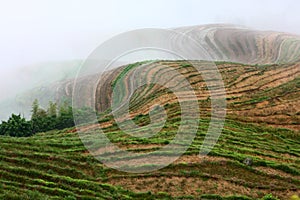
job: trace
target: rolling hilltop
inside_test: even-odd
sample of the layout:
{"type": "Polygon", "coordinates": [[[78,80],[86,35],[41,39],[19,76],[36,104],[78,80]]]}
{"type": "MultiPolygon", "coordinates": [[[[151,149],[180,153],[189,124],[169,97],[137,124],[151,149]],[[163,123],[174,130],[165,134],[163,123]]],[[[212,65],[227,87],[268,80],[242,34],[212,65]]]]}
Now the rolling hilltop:
{"type": "MultiPolygon", "coordinates": [[[[141,62],[124,65],[104,73],[100,82],[96,85],[92,84],[99,80],[100,74],[80,78],[78,82],[85,100],[81,105],[92,106],[99,112],[98,124],[85,124],[78,128],[71,128],[59,131],[55,130],[25,138],[0,137],[0,198],[5,199],[172,199],[287,199],[291,196],[300,192],[300,82],[299,37],[283,33],[261,32],[225,25],[211,25],[207,26],[188,27],[176,29],[188,34],[205,46],[213,59],[223,79],[226,92],[226,120],[219,140],[207,157],[199,157],[199,151],[208,129],[211,115],[211,98],[207,83],[194,67],[198,65],[207,66],[207,61],[162,60],[141,62]],[[190,84],[195,96],[191,97],[187,95],[184,101],[197,100],[199,107],[199,125],[194,139],[189,147],[181,157],[167,167],[148,173],[126,173],[105,166],[95,159],[85,147],[79,137],[77,131],[87,135],[97,135],[100,126],[107,137],[120,148],[135,153],[150,153],[161,149],[175,138],[181,119],[180,104],[175,94],[162,85],[148,84],[131,93],[132,77],[140,67],[146,80],[172,79],[177,83],[176,87],[181,88],[180,76],[190,84]],[[120,129],[110,111],[112,97],[111,93],[117,84],[117,92],[122,93],[117,103],[124,102],[127,98],[130,103],[129,109],[130,119],[144,132],[150,131],[144,128],[151,123],[150,113],[153,105],[160,104],[165,110],[167,118],[161,130],[150,138],[139,138],[131,136],[120,129]],[[177,75],[167,77],[175,70],[177,75]],[[244,161],[250,160],[250,164],[244,161]]],[[[114,151],[115,158],[109,162],[125,167],[129,160],[138,163],[136,169],[153,166],[143,165],[143,157],[133,155],[128,157],[114,151]]],[[[49,87],[48,91],[54,91],[58,97],[71,97],[73,79],[53,87],[49,87]]],[[[174,152],[169,151],[164,154],[154,154],[152,159],[157,160],[174,156],[174,152]]],[[[93,154],[100,157],[106,153],[96,149],[93,154]]],[[[186,95],[186,90],[178,90],[178,94],[186,95]]],[[[161,116],[153,112],[153,117],[159,120],[161,116]]]]}

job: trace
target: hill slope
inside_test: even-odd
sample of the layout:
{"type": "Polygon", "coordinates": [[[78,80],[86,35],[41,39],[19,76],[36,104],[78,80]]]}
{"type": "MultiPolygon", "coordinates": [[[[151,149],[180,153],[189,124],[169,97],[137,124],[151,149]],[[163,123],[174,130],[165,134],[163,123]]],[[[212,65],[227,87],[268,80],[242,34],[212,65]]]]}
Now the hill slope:
{"type": "MultiPolygon", "coordinates": [[[[288,64],[298,62],[300,57],[300,36],[287,33],[268,31],[260,31],[238,26],[223,24],[213,24],[211,25],[207,25],[175,28],[172,30],[185,34],[194,40],[205,49],[211,58],[212,61],[221,61],[234,62],[248,64],[257,64],[261,65],[270,64],[288,64]]],[[[23,108],[23,112],[28,115],[32,101],[36,98],[39,99],[42,105],[46,106],[49,100],[56,101],[66,98],[71,98],[74,80],[66,80],[48,85],[43,85],[30,91],[18,96],[17,101],[18,106],[13,106],[19,108],[23,108]]],[[[90,83],[99,80],[100,74],[96,74],[92,77],[86,78],[83,77],[82,84],[88,91],[92,88],[90,83]]],[[[172,38],[172,39],[176,45],[179,43],[178,38],[172,38]]]]}
{"type": "MultiPolygon", "coordinates": [[[[299,157],[299,135],[295,136],[292,131],[264,128],[235,122],[231,120],[227,121],[221,137],[218,143],[209,156],[201,160],[198,156],[198,150],[208,125],[206,120],[202,120],[199,129],[196,140],[188,151],[178,160],[166,168],[148,174],[129,174],[116,171],[102,165],[87,152],[78,137],[77,133],[70,130],[41,133],[29,138],[18,138],[0,137],[1,156],[0,183],[1,199],[46,199],[46,197],[60,199],[67,197],[71,199],[142,199],[153,198],[151,199],[178,197],[192,198],[207,197],[203,194],[217,194],[224,197],[229,196],[249,196],[243,199],[260,198],[270,193],[282,199],[293,194],[299,193],[300,178],[299,157]],[[249,167],[242,163],[246,157],[253,158],[253,165],[249,167]],[[116,186],[123,186],[123,190],[116,186]],[[142,194],[133,192],[146,192],[142,194]]],[[[168,138],[165,130],[158,137],[145,141],[136,141],[124,136],[120,141],[119,136],[123,134],[116,130],[116,126],[106,127],[112,140],[121,146],[134,152],[140,152],[153,151],[162,146],[168,138]]]]}
{"type": "MultiPolygon", "coordinates": [[[[176,198],[185,199],[230,198],[257,199],[271,193],[282,199],[300,192],[300,175],[299,92],[299,63],[280,65],[251,65],[223,62],[216,63],[225,82],[227,95],[228,113],[224,128],[218,142],[208,156],[202,158],[198,156],[200,147],[207,131],[210,118],[210,101],[208,92],[202,78],[187,61],[156,61],[149,64],[148,78],[167,75],[169,70],[176,70],[190,82],[196,94],[201,112],[200,123],[195,139],[189,149],[175,162],[167,167],[150,173],[142,174],[133,174],[117,171],[106,167],[93,158],[83,145],[74,129],[41,133],[29,138],[18,138],[0,137],[1,159],[0,179],[1,190],[3,198],[42,199],[46,197],[53,198],[84,199],[115,199],[176,198]],[[246,158],[250,158],[254,161],[250,167],[242,163],[246,158]],[[293,128],[291,130],[276,127],[293,128]]],[[[169,91],[162,87],[148,85],[136,91],[130,98],[131,103],[130,112],[132,120],[140,127],[151,123],[148,115],[151,105],[159,102],[165,108],[168,118],[163,128],[154,136],[147,139],[136,138],[124,133],[116,124],[112,115],[105,111],[99,120],[100,124],[107,136],[113,142],[123,149],[139,153],[156,151],[168,143],[173,139],[180,124],[180,108],[177,100],[169,91]]],[[[99,84],[97,88],[111,91],[115,81],[120,80],[124,82],[121,89],[125,92],[123,96],[128,97],[129,77],[135,67],[139,67],[139,64],[124,66],[115,71],[110,72],[106,77],[105,84],[99,84]]],[[[110,95],[97,98],[101,106],[99,110],[107,110],[110,106],[110,95]]],[[[81,132],[92,134],[98,133],[98,125],[85,125],[80,128],[81,132]]],[[[123,166],[129,160],[143,159],[138,157],[120,157],[113,161],[123,166]]],[[[155,159],[159,159],[159,154],[155,159]]]]}
{"type": "MultiPolygon", "coordinates": [[[[300,109],[299,105],[300,97],[300,63],[263,65],[255,65],[234,63],[222,62],[215,62],[223,79],[226,91],[227,107],[227,114],[230,118],[245,122],[261,123],[268,125],[296,130],[300,130],[300,109]]],[[[188,80],[191,84],[197,98],[200,102],[200,109],[204,111],[209,111],[211,106],[207,101],[210,97],[209,91],[207,90],[207,86],[201,75],[196,70],[193,65],[202,62],[170,61],[156,61],[149,64],[144,64],[145,71],[148,70],[145,75],[145,79],[162,79],[168,76],[169,73],[174,70],[184,75],[184,79],[188,80]]],[[[98,111],[104,111],[110,107],[111,98],[111,94],[113,90],[113,81],[122,75],[123,82],[124,98],[128,98],[130,85],[130,78],[135,70],[134,67],[138,67],[142,63],[135,64],[126,66],[110,72],[103,76],[101,81],[97,87],[96,98],[87,102],[91,105],[95,104],[98,111]],[[127,72],[121,74],[120,69],[127,72]],[[104,91],[106,95],[101,95],[104,91]]],[[[134,101],[140,106],[136,108],[135,114],[147,113],[152,104],[159,103],[163,105],[172,103],[176,100],[175,96],[166,95],[163,88],[147,88],[142,89],[148,92],[136,91],[144,94],[137,97],[134,101]]],[[[84,91],[82,95],[88,95],[92,93],[84,91]]],[[[82,90],[87,90],[84,86],[82,90]]]]}
{"type": "MultiPolygon", "coordinates": [[[[284,33],[262,32],[225,25],[205,25],[207,26],[186,27],[175,29],[191,36],[208,50],[216,65],[223,79],[226,92],[227,114],[224,127],[217,143],[207,157],[199,157],[199,151],[208,130],[211,114],[211,97],[207,83],[193,65],[206,65],[206,61],[156,60],[125,65],[103,73],[79,78],[76,83],[83,101],[81,105],[91,107],[100,112],[98,124],[86,124],[76,128],[37,134],[28,138],[20,138],[0,137],[0,199],[9,199],[154,199],[259,199],[269,194],[285,200],[290,195],[300,193],[300,86],[299,37],[284,33]],[[98,136],[100,126],[107,137],[120,148],[135,153],[148,153],[160,150],[174,139],[179,128],[182,114],[180,104],[175,94],[163,85],[149,84],[139,87],[134,93],[130,92],[135,71],[142,67],[143,80],[178,80],[176,86],[181,87],[180,75],[190,84],[196,96],[191,96],[184,90],[178,90],[179,94],[186,97],[184,101],[196,100],[199,107],[199,123],[195,138],[182,156],[169,166],[153,172],[131,174],[109,168],[97,161],[84,146],[78,135],[77,131],[84,135],[98,136]],[[118,81],[117,92],[121,94],[116,103],[129,102],[129,119],[120,117],[121,121],[125,123],[130,119],[138,126],[140,131],[149,132],[147,125],[152,123],[149,113],[153,112],[154,105],[159,104],[165,109],[167,118],[165,123],[157,134],[148,138],[139,138],[130,135],[121,130],[111,112],[112,92],[118,81]],[[245,159],[254,162],[249,165],[244,163],[245,159]],[[169,75],[176,71],[178,75],[169,75]]],[[[128,156],[95,148],[94,155],[101,157],[110,153],[116,157],[109,162],[121,166],[126,166],[128,161],[139,163],[135,169],[155,167],[143,163],[143,157],[134,155],[128,156]]],[[[72,99],[74,79],[44,87],[44,92],[59,99],[67,97],[72,99]]],[[[158,160],[174,156],[176,152],[169,151],[164,154],[154,154],[151,159],[158,160]]],[[[154,118],[163,121],[162,116],[154,113],[154,118]]],[[[195,111],[195,106],[188,108],[195,111]]]]}

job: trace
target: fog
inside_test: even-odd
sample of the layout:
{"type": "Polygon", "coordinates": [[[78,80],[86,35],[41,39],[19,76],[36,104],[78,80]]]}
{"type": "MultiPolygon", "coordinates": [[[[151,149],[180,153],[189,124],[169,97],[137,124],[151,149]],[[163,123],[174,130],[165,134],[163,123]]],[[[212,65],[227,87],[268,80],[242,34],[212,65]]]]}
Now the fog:
{"type": "MultiPolygon", "coordinates": [[[[280,31],[300,34],[300,15],[298,14],[299,2],[290,0],[280,1],[271,0],[267,1],[259,0],[247,1],[231,0],[227,1],[171,0],[154,0],[150,1],[132,0],[120,1],[114,0],[110,1],[92,0],[46,0],[42,1],[34,0],[20,1],[16,0],[6,1],[2,0],[0,8],[0,68],[1,72],[0,87],[0,101],[4,102],[27,90],[52,81],[56,81],[68,76],[66,71],[78,69],[79,63],[83,60],[102,42],[119,33],[139,28],[170,28],[184,26],[218,23],[226,23],[242,25],[255,29],[280,31]]],[[[7,112],[2,110],[0,105],[0,112],[7,112]]]]}

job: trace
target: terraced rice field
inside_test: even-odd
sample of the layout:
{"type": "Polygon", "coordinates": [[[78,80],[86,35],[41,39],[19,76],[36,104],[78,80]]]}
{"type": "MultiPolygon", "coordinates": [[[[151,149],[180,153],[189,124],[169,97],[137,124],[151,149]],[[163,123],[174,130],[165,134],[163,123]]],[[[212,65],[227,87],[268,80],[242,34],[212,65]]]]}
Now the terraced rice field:
{"type": "MultiPolygon", "coordinates": [[[[1,137],[1,189],[2,198],[21,199],[44,199],[48,197],[59,199],[63,197],[67,199],[133,199],[160,198],[196,198],[203,197],[208,194],[217,194],[224,197],[232,197],[246,196],[250,198],[260,198],[270,193],[282,199],[299,192],[300,179],[299,158],[299,135],[287,130],[261,127],[228,120],[217,144],[208,157],[198,158],[198,152],[206,130],[208,121],[202,120],[196,139],[186,153],[174,163],[163,169],[151,173],[141,174],[124,173],[105,167],[91,156],[82,144],[76,132],[71,129],[62,131],[55,131],[39,134],[29,138],[17,138],[1,137]],[[247,157],[253,158],[253,166],[247,166],[241,162],[247,157]]],[[[114,126],[106,128],[112,141],[122,147],[133,152],[143,152],[154,151],[165,144],[165,140],[169,140],[167,127],[157,137],[142,141],[133,140],[112,129],[118,129],[114,126]]],[[[168,125],[177,127],[176,123],[168,125]]]]}
{"type": "MultiPolygon", "coordinates": [[[[258,123],[263,123],[268,125],[296,130],[300,130],[300,118],[299,111],[300,91],[299,87],[300,81],[300,63],[260,65],[251,65],[235,63],[221,62],[215,62],[222,77],[226,89],[227,109],[227,113],[229,117],[240,121],[258,123]]],[[[204,66],[203,62],[165,61],[157,61],[147,65],[143,64],[143,72],[146,74],[145,79],[154,82],[168,76],[173,70],[178,71],[178,75],[173,77],[172,80],[177,79],[179,84],[181,80],[179,76],[183,75],[184,79],[188,80],[192,87],[196,97],[200,105],[200,110],[207,114],[211,108],[209,97],[210,99],[209,91],[206,83],[193,65],[204,66]]],[[[145,86],[136,92],[131,98],[131,108],[132,116],[142,113],[148,113],[151,106],[156,103],[164,105],[173,103],[177,101],[176,96],[162,87],[150,85],[152,86],[145,86]]],[[[119,73],[116,69],[116,73],[111,73],[102,80],[106,84],[99,83],[96,95],[96,107],[99,111],[103,111],[111,107],[111,95],[101,95],[101,91],[109,91],[110,94],[113,88],[112,84],[119,73]]],[[[127,73],[123,73],[119,91],[124,93],[123,98],[126,99],[130,94],[129,89],[131,86],[130,78],[134,69],[129,65],[130,70],[126,71],[127,73]]],[[[187,91],[181,91],[178,93],[185,95],[187,91]]],[[[136,63],[135,67],[140,66],[136,63]]]]}
{"type": "MultiPolygon", "coordinates": [[[[127,173],[108,168],[93,157],[86,149],[79,138],[75,128],[38,134],[28,138],[20,138],[0,137],[0,199],[146,199],[258,199],[270,194],[281,199],[286,199],[291,195],[300,193],[300,109],[299,105],[300,95],[300,70],[299,63],[276,65],[253,65],[224,62],[216,63],[223,78],[226,90],[227,110],[227,116],[221,136],[211,152],[206,157],[199,157],[199,151],[207,131],[210,120],[210,107],[211,103],[206,84],[190,63],[185,61],[156,61],[148,64],[145,73],[147,78],[152,79],[167,75],[169,70],[176,70],[190,82],[195,92],[200,111],[200,121],[196,136],[189,148],[181,157],[169,166],[150,173],[127,173]],[[254,163],[249,166],[242,162],[247,158],[251,158],[254,163]]],[[[109,110],[111,96],[97,96],[96,101],[96,108],[103,112],[99,118],[99,123],[108,138],[122,149],[135,153],[144,153],[153,152],[168,144],[175,136],[180,124],[180,106],[175,95],[163,87],[151,84],[140,88],[131,95],[129,91],[130,83],[129,78],[134,69],[143,64],[139,63],[126,66],[106,76],[105,84],[100,84],[98,90],[111,91],[117,79],[123,83],[119,89],[124,93],[123,98],[130,97],[130,118],[141,127],[151,123],[148,113],[152,105],[159,103],[165,108],[168,117],[163,127],[156,135],[149,138],[137,138],[124,133],[117,125],[109,110]]],[[[83,125],[79,130],[84,133],[97,135],[99,125],[83,125]]],[[[143,157],[124,157],[116,155],[117,159],[112,161],[124,166],[128,160],[142,161],[143,157]]],[[[173,157],[172,151],[162,155],[154,155],[152,159],[158,160],[164,156],[173,157]]],[[[193,61],[194,65],[202,61],[193,61]]],[[[104,152],[98,151],[99,156],[104,152]]],[[[147,166],[139,165],[138,168],[147,166]]]]}

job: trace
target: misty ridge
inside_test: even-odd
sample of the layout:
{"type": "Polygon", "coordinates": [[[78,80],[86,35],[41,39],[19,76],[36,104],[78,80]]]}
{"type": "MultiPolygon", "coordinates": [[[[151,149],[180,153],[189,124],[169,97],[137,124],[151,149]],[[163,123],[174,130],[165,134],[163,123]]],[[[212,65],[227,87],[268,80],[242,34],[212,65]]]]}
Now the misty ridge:
{"type": "MultiPolygon", "coordinates": [[[[6,84],[0,84],[0,88],[2,92],[0,96],[0,120],[5,120],[13,113],[17,113],[27,118],[30,118],[31,112],[31,106],[34,100],[38,99],[41,107],[46,108],[50,101],[58,102],[65,97],[60,95],[57,93],[65,84],[69,84],[69,87],[73,87],[74,80],[84,61],[83,59],[79,60],[59,61],[53,61],[24,66],[16,69],[7,73],[5,77],[0,80],[6,84]]],[[[113,64],[119,66],[126,64],[125,62],[117,62],[113,64]]]]}
{"type": "MultiPolygon", "coordinates": [[[[3,91],[0,96],[0,111],[1,109],[0,118],[2,120],[7,119],[11,113],[19,113],[24,116],[29,117],[30,112],[28,106],[34,101],[35,97],[30,95],[36,95],[44,89],[52,84],[58,84],[61,82],[74,78],[79,68],[82,61],[80,60],[74,60],[70,61],[66,61],[48,62],[28,66],[20,67],[11,72],[7,73],[2,79],[1,81],[7,84],[1,84],[1,91],[3,91]]],[[[47,99],[51,99],[54,97],[50,94],[45,94],[47,99]]],[[[41,106],[45,106],[48,104],[41,104],[41,106]]]]}

